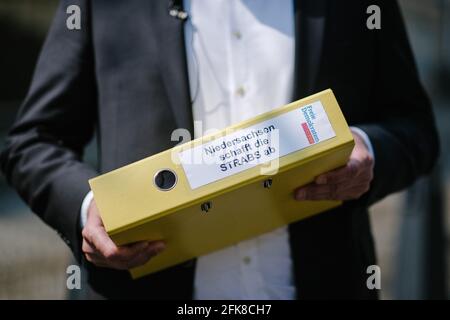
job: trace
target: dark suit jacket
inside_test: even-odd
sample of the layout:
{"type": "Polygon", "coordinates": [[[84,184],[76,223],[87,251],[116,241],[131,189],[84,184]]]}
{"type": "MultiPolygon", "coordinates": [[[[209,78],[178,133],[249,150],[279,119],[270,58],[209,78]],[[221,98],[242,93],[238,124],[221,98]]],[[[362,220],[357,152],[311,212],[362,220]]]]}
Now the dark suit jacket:
{"type": "MultiPolygon", "coordinates": [[[[172,147],[170,137],[173,130],[180,127],[193,130],[183,33],[183,22],[168,15],[169,1],[119,0],[62,0],[41,53],[30,89],[7,139],[6,146],[1,155],[1,167],[8,180],[35,212],[49,225],[57,230],[73,251],[76,258],[87,266],[90,285],[99,293],[112,298],[190,298],[192,294],[195,260],[132,282],[128,273],[94,267],[83,259],[81,254],[80,205],[89,189],[87,179],[172,147]],[[97,170],[81,162],[84,148],[95,132],[98,136],[100,161],[97,170]],[[71,4],[79,4],[82,11],[82,31],[71,31],[66,28],[66,7],[71,4]]],[[[302,0],[295,4],[296,37],[295,88],[293,100],[327,88],[333,89],[349,124],[361,127],[369,136],[375,151],[375,176],[370,191],[359,200],[346,202],[342,207],[291,225],[289,230],[295,273],[295,280],[300,298],[375,298],[377,293],[366,288],[366,267],[376,263],[367,209],[374,202],[409,185],[420,175],[430,172],[438,153],[438,141],[430,103],[420,83],[398,6],[394,0],[372,1],[302,0]],[[366,26],[366,9],[371,3],[381,6],[382,30],[368,30],[366,26]]]]}

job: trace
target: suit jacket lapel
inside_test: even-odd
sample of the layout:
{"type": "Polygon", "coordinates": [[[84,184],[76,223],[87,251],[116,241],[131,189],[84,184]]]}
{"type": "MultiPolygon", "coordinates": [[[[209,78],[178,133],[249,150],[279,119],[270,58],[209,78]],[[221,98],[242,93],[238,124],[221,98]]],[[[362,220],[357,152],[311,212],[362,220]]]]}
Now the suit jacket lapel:
{"type": "Polygon", "coordinates": [[[295,16],[295,69],[294,100],[314,93],[321,62],[323,42],[325,32],[326,18],[327,0],[294,0],[295,16]]]}
{"type": "Polygon", "coordinates": [[[152,10],[152,18],[156,32],[160,53],[161,51],[159,67],[161,68],[161,74],[167,93],[170,104],[178,127],[187,129],[193,134],[193,123],[188,75],[184,37],[184,21],[173,17],[169,15],[169,7],[170,1],[159,1],[155,2],[156,10],[152,10]]]}

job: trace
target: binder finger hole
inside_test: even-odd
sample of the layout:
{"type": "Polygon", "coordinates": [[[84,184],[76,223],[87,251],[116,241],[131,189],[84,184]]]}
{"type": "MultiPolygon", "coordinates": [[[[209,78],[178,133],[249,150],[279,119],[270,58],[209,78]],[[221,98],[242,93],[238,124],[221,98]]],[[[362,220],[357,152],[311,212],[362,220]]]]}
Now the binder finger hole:
{"type": "Polygon", "coordinates": [[[177,176],[172,170],[166,169],[164,169],[157,172],[154,177],[154,184],[159,190],[164,191],[168,191],[174,188],[177,182],[177,176]]]}

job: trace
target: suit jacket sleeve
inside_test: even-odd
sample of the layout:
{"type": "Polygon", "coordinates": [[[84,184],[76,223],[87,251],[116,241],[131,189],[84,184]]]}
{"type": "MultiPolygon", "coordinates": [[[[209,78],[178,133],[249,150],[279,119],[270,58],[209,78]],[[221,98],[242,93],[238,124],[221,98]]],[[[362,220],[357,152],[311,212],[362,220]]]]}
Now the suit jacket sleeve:
{"type": "Polygon", "coordinates": [[[374,81],[370,110],[377,110],[374,123],[358,124],[358,127],[365,131],[371,140],[375,155],[374,179],[371,185],[371,189],[365,197],[367,203],[371,204],[389,194],[400,190],[408,186],[419,176],[430,172],[437,158],[439,151],[439,145],[434,118],[430,102],[420,82],[414,60],[398,5],[396,1],[388,0],[378,2],[381,9],[381,30],[371,31],[376,33],[376,47],[378,60],[375,67],[377,71],[374,81]]]}
{"type": "Polygon", "coordinates": [[[89,191],[87,180],[96,175],[95,171],[81,161],[83,149],[92,137],[96,116],[96,92],[90,38],[86,2],[73,1],[61,1],[38,61],[29,92],[6,139],[6,145],[0,156],[1,168],[9,182],[36,214],[57,231],[73,251],[78,260],[80,256],[81,231],[79,227],[80,206],[84,197],[89,191]],[[81,9],[81,30],[69,30],[66,26],[66,7],[76,3],[81,9]]]}

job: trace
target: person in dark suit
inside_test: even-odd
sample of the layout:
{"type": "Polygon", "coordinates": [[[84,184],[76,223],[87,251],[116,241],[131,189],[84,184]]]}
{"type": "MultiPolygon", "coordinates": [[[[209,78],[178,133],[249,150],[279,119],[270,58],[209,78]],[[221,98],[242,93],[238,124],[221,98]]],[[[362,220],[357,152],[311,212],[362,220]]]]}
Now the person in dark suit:
{"type": "MultiPolygon", "coordinates": [[[[140,243],[116,248],[105,232],[94,201],[90,200],[84,222],[80,210],[89,191],[88,179],[172,147],[171,134],[176,128],[186,128],[192,133],[197,103],[186,40],[186,19],[181,15],[183,2],[162,1],[62,0],[38,61],[30,90],[8,135],[0,159],[1,168],[9,182],[42,220],[56,230],[71,249],[78,262],[86,267],[91,288],[107,298],[188,299],[201,296],[195,284],[197,260],[191,261],[133,281],[126,269],[143,263],[165,248],[163,243],[140,243]],[[100,158],[97,170],[82,162],[83,149],[97,133],[100,158]],[[76,3],[81,9],[82,30],[68,30],[66,7],[76,3]]],[[[280,44],[291,36],[293,40],[292,63],[285,72],[291,72],[292,100],[329,88],[333,89],[348,123],[355,128],[356,147],[347,166],[318,177],[314,183],[294,191],[297,200],[336,199],[344,200],[343,206],[290,225],[287,230],[292,277],[286,279],[297,291],[280,290],[280,298],[377,298],[377,291],[367,288],[367,266],[377,264],[367,208],[385,196],[409,186],[420,176],[430,172],[438,155],[438,140],[430,102],[420,83],[397,1],[374,1],[352,0],[345,3],[333,0],[290,1],[292,18],[284,24],[274,26],[283,32],[280,44]],[[367,7],[374,4],[381,8],[381,29],[367,29],[367,7]]],[[[243,2],[250,17],[257,12],[251,1],[243,2]]],[[[263,25],[270,18],[263,14],[257,17],[263,25]]],[[[192,0],[188,9],[197,10],[192,0]]],[[[233,32],[237,40],[242,38],[239,32],[233,32]]],[[[236,93],[241,96],[246,92],[241,88],[236,93]]],[[[265,59],[269,71],[271,61],[265,59]]]]}

